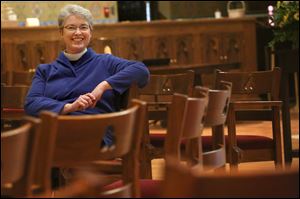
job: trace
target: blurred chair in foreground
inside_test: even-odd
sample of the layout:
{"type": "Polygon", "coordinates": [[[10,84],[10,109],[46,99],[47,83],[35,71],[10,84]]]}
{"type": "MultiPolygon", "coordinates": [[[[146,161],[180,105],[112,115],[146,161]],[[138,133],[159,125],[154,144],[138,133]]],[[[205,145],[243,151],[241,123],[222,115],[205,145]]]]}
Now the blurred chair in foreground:
{"type": "Polygon", "coordinates": [[[58,189],[51,193],[38,194],[33,197],[36,198],[91,198],[109,198],[113,196],[125,198],[129,198],[133,196],[130,191],[129,185],[118,189],[111,190],[105,194],[102,193],[104,192],[103,188],[108,182],[105,174],[102,174],[89,169],[88,167],[83,169],[78,169],[74,174],[72,182],[65,186],[58,189]],[[116,193],[123,193],[121,194],[113,195],[116,193]]]}
{"type": "Polygon", "coordinates": [[[184,198],[196,197],[210,198],[220,197],[225,198],[242,198],[244,197],[249,198],[253,197],[264,198],[283,198],[292,197],[299,198],[299,168],[295,168],[291,170],[261,171],[248,171],[232,173],[218,173],[204,172],[200,169],[191,169],[181,164],[175,159],[175,158],[171,161],[167,162],[165,170],[165,179],[163,183],[163,189],[162,197],[168,197],[173,198],[177,197],[184,198]]]}
{"type": "MultiPolygon", "coordinates": [[[[145,126],[146,103],[138,100],[132,100],[132,106],[125,110],[118,112],[95,115],[71,116],[59,115],[49,112],[42,112],[40,116],[42,120],[42,130],[49,133],[44,133],[43,141],[40,145],[40,150],[43,151],[43,145],[50,140],[46,137],[56,133],[55,144],[53,147],[54,153],[52,157],[50,157],[53,161],[46,162],[48,169],[39,172],[43,187],[43,193],[51,193],[50,171],[52,167],[67,168],[71,168],[75,170],[78,168],[92,167],[95,172],[105,173],[110,172],[118,163],[122,163],[121,167],[123,184],[123,189],[119,189],[124,193],[125,190],[133,197],[139,197],[139,185],[138,181],[139,177],[139,153],[140,139],[145,126]],[[102,140],[104,135],[108,130],[112,132],[114,143],[110,146],[103,146],[102,140]],[[104,160],[109,160],[104,168],[104,160]],[[112,161],[119,158],[121,158],[121,161],[112,161]]],[[[112,182],[116,180],[116,176],[107,176],[112,182]]],[[[118,197],[119,192],[112,196],[118,197]]],[[[72,183],[72,175],[69,182],[72,183]]],[[[109,194],[107,193],[102,193],[102,195],[109,194]]]]}

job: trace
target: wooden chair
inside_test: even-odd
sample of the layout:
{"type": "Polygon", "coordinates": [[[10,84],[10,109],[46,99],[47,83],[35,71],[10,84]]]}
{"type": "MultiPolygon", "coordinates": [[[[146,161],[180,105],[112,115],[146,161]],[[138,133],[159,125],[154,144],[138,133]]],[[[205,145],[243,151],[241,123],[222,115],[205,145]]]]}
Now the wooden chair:
{"type": "MultiPolygon", "coordinates": [[[[202,146],[203,154],[202,152],[203,164],[203,168],[211,170],[209,169],[225,168],[226,160],[226,143],[224,131],[224,127],[227,117],[227,116],[231,94],[231,90],[232,84],[229,82],[222,81],[220,84],[219,89],[209,89],[208,94],[209,104],[208,102],[207,113],[204,122],[205,127],[211,127],[212,136],[201,136],[202,142],[202,146]]],[[[207,90],[207,88],[198,86],[194,88],[193,96],[202,96],[203,90],[207,90]]]]}
{"type": "MultiPolygon", "coordinates": [[[[183,160],[187,162],[190,167],[202,167],[202,152],[201,139],[200,139],[204,125],[204,119],[207,107],[208,101],[208,96],[207,90],[202,90],[202,95],[199,97],[189,97],[186,95],[175,93],[173,94],[172,101],[169,107],[168,112],[168,122],[167,133],[164,140],[164,146],[158,148],[160,153],[158,157],[161,158],[165,158],[165,161],[168,162],[168,156],[176,157],[177,161],[183,160]],[[182,142],[190,153],[182,153],[182,142]]],[[[150,198],[159,196],[161,182],[160,180],[140,179],[141,187],[141,196],[144,197],[150,198]]]]}
{"type": "Polygon", "coordinates": [[[207,108],[208,100],[207,90],[200,93],[202,93],[201,97],[189,97],[185,95],[174,93],[172,101],[168,114],[168,122],[167,133],[165,137],[164,151],[162,153],[162,157],[165,157],[166,161],[168,161],[167,157],[172,156],[177,157],[179,162],[183,158],[185,158],[188,164],[192,166],[197,166],[202,165],[202,148],[201,139],[200,139],[204,125],[204,119],[206,112],[207,108]],[[186,146],[186,151],[189,151],[184,154],[181,153],[181,145],[183,142],[186,146]]]}
{"type": "Polygon", "coordinates": [[[12,86],[2,85],[1,83],[1,127],[2,129],[13,128],[17,122],[17,124],[19,124],[21,120],[21,119],[25,114],[23,107],[24,107],[25,98],[30,87],[26,86],[12,86]]]}
{"type": "MultiPolygon", "coordinates": [[[[36,157],[38,149],[37,147],[38,145],[40,133],[40,120],[36,118],[26,117],[23,124],[17,128],[2,132],[1,133],[1,196],[3,195],[11,197],[28,197],[32,196],[34,177],[34,173],[36,169],[35,164],[36,157]]],[[[45,156],[49,155],[44,152],[41,152],[41,155],[45,156]]],[[[47,146],[49,146],[50,142],[47,146]]]]}
{"type": "Polygon", "coordinates": [[[280,77],[280,68],[274,68],[274,70],[266,71],[244,72],[226,72],[216,71],[216,86],[218,86],[221,81],[227,81],[232,82],[232,96],[229,108],[227,124],[228,124],[228,145],[230,164],[233,168],[237,166],[239,162],[259,161],[275,160],[275,165],[282,165],[283,157],[283,148],[281,144],[282,140],[280,126],[280,110],[282,102],[279,99],[280,77]],[[273,138],[269,138],[264,136],[256,135],[258,136],[239,135],[236,132],[236,121],[246,121],[244,120],[259,121],[272,121],[273,138]],[[270,100],[251,100],[251,97],[269,93],[270,100]],[[238,99],[233,97],[240,95],[239,97],[245,97],[238,99]]]}
{"type": "Polygon", "coordinates": [[[219,173],[203,172],[203,170],[193,170],[181,164],[176,160],[170,161],[166,164],[165,175],[165,179],[162,188],[163,191],[161,197],[174,198],[178,197],[183,198],[189,198],[193,197],[200,198],[221,198],[250,198],[254,197],[263,198],[265,197],[270,198],[277,197],[282,198],[299,197],[299,168],[291,170],[261,171],[248,171],[233,173],[219,173]]]}
{"type": "MultiPolygon", "coordinates": [[[[293,157],[299,157],[299,149],[292,149],[292,137],[291,127],[290,104],[290,88],[291,90],[290,82],[295,78],[295,75],[299,76],[299,49],[285,49],[273,51],[269,48],[265,48],[266,65],[270,68],[272,68],[271,61],[273,55],[275,58],[275,65],[281,67],[281,75],[280,94],[280,98],[283,102],[282,107],[282,119],[283,133],[284,147],[285,161],[286,165],[291,164],[293,157]]],[[[300,98],[297,96],[298,90],[297,92],[298,88],[295,84],[295,89],[296,107],[297,105],[297,98],[300,98]]]]}
{"type": "MultiPolygon", "coordinates": [[[[132,106],[125,110],[119,112],[95,115],[73,116],[65,116],[59,115],[49,112],[42,112],[40,116],[42,120],[42,130],[48,132],[42,135],[48,136],[53,133],[56,134],[54,152],[53,156],[49,160],[54,160],[48,162],[48,169],[39,172],[40,176],[39,179],[43,180],[43,186],[42,193],[51,193],[50,172],[52,167],[69,168],[91,167],[97,171],[103,172],[101,165],[101,160],[113,160],[117,158],[121,158],[122,164],[122,176],[123,184],[134,198],[139,196],[139,185],[137,181],[139,178],[139,162],[138,157],[139,153],[136,149],[140,148],[140,138],[145,126],[146,103],[138,100],[132,100],[132,106]],[[113,130],[113,138],[114,142],[112,146],[102,146],[102,141],[104,134],[108,129],[113,130]],[[98,160],[100,165],[98,168],[98,160]]],[[[40,150],[43,150],[43,144],[48,141],[48,137],[44,137],[40,150]]],[[[114,166],[114,161],[108,161],[107,167],[114,166]]]]}
{"type": "MultiPolygon", "coordinates": [[[[169,74],[150,74],[150,80],[146,87],[141,89],[134,85],[130,90],[129,99],[136,98],[141,99],[147,102],[148,118],[149,122],[156,121],[160,121],[164,122],[167,121],[167,115],[168,107],[171,103],[173,93],[191,94],[194,82],[194,71],[189,71],[185,73],[169,74]]],[[[153,158],[157,158],[157,154],[161,154],[161,150],[157,151],[156,148],[151,145],[149,136],[153,139],[152,135],[149,135],[149,129],[147,129],[146,133],[143,137],[143,151],[141,159],[142,165],[142,178],[152,178],[151,161],[153,158]]]]}
{"type": "MultiPolygon", "coordinates": [[[[198,148],[197,139],[191,142],[187,149],[185,147],[183,141],[181,144],[181,150],[184,151],[186,156],[189,156],[198,151],[201,150],[202,154],[202,160],[194,159],[194,163],[197,164],[201,162],[206,168],[215,169],[226,165],[226,157],[225,153],[226,149],[224,130],[224,126],[227,116],[231,93],[231,83],[223,81],[220,85],[220,89],[209,89],[205,87],[196,86],[193,90],[192,97],[204,97],[207,95],[209,100],[206,112],[208,112],[204,119],[203,125],[198,119],[200,125],[212,128],[212,136],[201,136],[202,144],[202,148],[198,148]],[[197,144],[193,144],[194,141],[197,144]]],[[[155,147],[158,148],[163,148],[164,142],[166,139],[164,134],[156,134],[155,147]]],[[[185,128],[184,132],[187,131],[191,131],[185,128]]],[[[193,125],[191,122],[189,125],[193,125]]],[[[193,159],[191,162],[193,164],[193,159]]],[[[191,119],[187,119],[191,121],[191,119]]]]}

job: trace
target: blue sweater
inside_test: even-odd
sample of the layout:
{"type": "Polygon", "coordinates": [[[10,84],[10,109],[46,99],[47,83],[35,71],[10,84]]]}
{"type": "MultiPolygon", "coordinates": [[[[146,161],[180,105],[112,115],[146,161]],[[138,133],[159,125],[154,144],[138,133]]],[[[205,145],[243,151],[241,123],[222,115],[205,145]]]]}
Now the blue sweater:
{"type": "Polygon", "coordinates": [[[24,110],[28,115],[37,116],[41,110],[48,110],[59,114],[62,111],[65,104],[74,102],[80,95],[90,92],[101,82],[105,80],[110,84],[113,89],[105,91],[100,99],[97,103],[95,108],[90,108],[85,110],[68,113],[71,115],[94,114],[107,113],[117,111],[116,98],[127,90],[133,82],[137,83],[140,88],[147,84],[149,77],[149,72],[147,68],[143,63],[135,61],[131,61],[113,56],[108,54],[96,54],[90,47],[85,54],[77,61],[72,64],[62,51],[57,59],[57,60],[52,63],[39,65],[33,78],[31,87],[26,98],[24,110]]]}

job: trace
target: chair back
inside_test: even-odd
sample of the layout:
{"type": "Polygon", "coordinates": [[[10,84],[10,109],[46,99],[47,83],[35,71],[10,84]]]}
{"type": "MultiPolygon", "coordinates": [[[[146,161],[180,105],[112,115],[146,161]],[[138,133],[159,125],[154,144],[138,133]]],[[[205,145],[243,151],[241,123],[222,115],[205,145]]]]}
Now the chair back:
{"type": "Polygon", "coordinates": [[[32,195],[32,188],[35,169],[36,171],[35,163],[37,151],[37,145],[39,140],[40,132],[40,120],[36,118],[26,117],[23,124],[17,128],[2,132],[1,133],[1,195],[4,195],[16,197],[27,197],[32,195]]]}
{"type": "MultiPolygon", "coordinates": [[[[129,187],[135,189],[138,185],[135,186],[136,180],[139,179],[139,175],[138,166],[139,162],[137,154],[139,154],[140,141],[142,133],[144,129],[145,122],[146,104],[139,100],[133,100],[131,108],[118,112],[93,115],[72,116],[60,115],[50,112],[42,112],[40,116],[43,122],[43,130],[48,131],[52,131],[48,135],[52,132],[56,133],[54,152],[52,159],[52,163],[49,159],[48,171],[50,171],[52,166],[60,167],[75,168],[83,166],[91,165],[91,163],[101,160],[113,160],[121,157],[123,166],[123,174],[127,172],[127,176],[123,177],[123,182],[127,183],[130,182],[135,185],[129,187]],[[103,146],[103,138],[106,132],[110,132],[114,143],[110,146],[103,146]]],[[[132,190],[131,194],[139,194],[137,190],[132,190]]],[[[46,142],[48,138],[43,138],[44,142],[46,142]]],[[[43,179],[49,179],[45,175],[43,179]]],[[[50,173],[46,174],[50,177],[50,173]]]]}
{"type": "Polygon", "coordinates": [[[12,74],[12,85],[23,85],[30,86],[32,82],[32,79],[35,73],[34,71],[29,71],[31,72],[25,71],[13,71],[12,74]]]}
{"type": "Polygon", "coordinates": [[[215,78],[216,82],[215,83],[217,88],[219,87],[220,81],[227,81],[232,83],[232,95],[239,94],[250,96],[264,94],[270,94],[271,100],[279,100],[279,94],[280,82],[281,72],[280,68],[276,67],[272,70],[262,71],[244,72],[224,72],[216,69],[215,78]]]}
{"type": "Polygon", "coordinates": [[[149,82],[144,88],[140,90],[140,94],[147,95],[171,95],[176,92],[177,93],[188,94],[191,90],[193,84],[194,76],[194,72],[192,71],[187,71],[186,73],[164,74],[152,74],[151,73],[149,82]]]}
{"type": "Polygon", "coordinates": [[[173,94],[176,93],[186,94],[190,94],[192,90],[194,82],[194,71],[187,71],[186,73],[168,74],[151,74],[149,82],[145,87],[140,89],[135,85],[131,89],[130,98],[137,98],[146,101],[148,105],[149,120],[153,120],[166,119],[167,113],[167,106],[171,103],[173,94]]]}
{"type": "Polygon", "coordinates": [[[243,197],[247,198],[258,197],[266,197],[270,198],[275,197],[283,198],[290,197],[299,197],[299,168],[294,168],[290,170],[270,171],[257,171],[259,170],[228,173],[223,173],[203,172],[203,170],[198,170],[194,169],[192,170],[184,165],[180,164],[176,161],[170,161],[166,164],[165,175],[165,180],[163,185],[163,189],[162,197],[173,198],[179,197],[184,198],[196,197],[197,198],[211,198],[209,197],[218,198],[230,198],[243,197]]]}
{"type": "Polygon", "coordinates": [[[29,70],[31,71],[7,71],[1,72],[1,83],[4,83],[5,85],[12,86],[10,85],[18,86],[20,85],[29,86],[31,85],[33,76],[34,76],[35,72],[34,70],[29,70]]]}
{"type": "Polygon", "coordinates": [[[26,96],[29,89],[29,87],[27,86],[22,85],[18,86],[13,86],[1,85],[1,108],[21,109],[23,109],[25,101],[26,96]]]}
{"type": "Polygon", "coordinates": [[[121,112],[115,113],[103,114],[91,117],[86,115],[77,117],[71,116],[58,116],[57,131],[58,131],[56,144],[54,158],[54,165],[59,166],[69,166],[75,163],[85,162],[89,162],[104,159],[112,159],[116,157],[121,157],[129,152],[132,142],[135,114],[137,107],[121,112]],[[106,132],[110,130],[113,132],[114,142],[112,146],[103,146],[102,141],[106,132]],[[77,149],[81,149],[83,153],[73,153],[77,149]],[[74,125],[75,122],[81,125],[74,125]]]}
{"type": "Polygon", "coordinates": [[[193,96],[197,97],[199,96],[203,96],[203,91],[208,92],[209,100],[207,111],[207,113],[205,117],[205,126],[213,126],[222,125],[224,124],[226,120],[229,107],[229,104],[231,96],[231,91],[232,83],[230,82],[225,81],[221,81],[219,87],[219,89],[209,89],[209,91],[206,87],[196,86],[193,91],[193,96]]]}

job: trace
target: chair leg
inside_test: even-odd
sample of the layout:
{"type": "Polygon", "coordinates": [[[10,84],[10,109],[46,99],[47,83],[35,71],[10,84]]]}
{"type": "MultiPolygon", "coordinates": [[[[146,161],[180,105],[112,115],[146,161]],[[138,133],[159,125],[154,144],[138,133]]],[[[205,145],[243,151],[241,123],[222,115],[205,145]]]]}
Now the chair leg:
{"type": "Polygon", "coordinates": [[[151,153],[151,147],[154,147],[149,144],[144,145],[146,146],[142,146],[140,162],[140,170],[141,178],[144,179],[152,179],[152,174],[151,157],[150,159],[151,153]]]}
{"type": "Polygon", "coordinates": [[[278,107],[273,107],[273,111],[272,109],[273,115],[272,127],[273,131],[273,138],[275,141],[275,148],[276,146],[275,155],[275,162],[276,166],[282,167],[283,165],[284,158],[283,156],[284,150],[283,152],[282,142],[281,144],[282,139],[280,127],[280,108],[278,107]]]}
{"type": "Polygon", "coordinates": [[[234,166],[238,166],[239,163],[242,158],[242,153],[243,153],[241,149],[238,147],[231,147],[233,148],[229,149],[231,151],[230,166],[231,164],[234,168],[234,166]]]}
{"type": "MultiPolygon", "coordinates": [[[[140,175],[141,179],[152,179],[152,168],[151,164],[152,154],[152,149],[153,147],[150,142],[150,131],[148,121],[146,119],[147,123],[145,126],[145,133],[142,137],[141,147],[140,154],[140,175]]],[[[147,117],[148,119],[148,116],[147,117]]]]}
{"type": "Polygon", "coordinates": [[[236,132],[236,126],[235,111],[233,106],[232,108],[232,104],[230,104],[227,117],[228,138],[228,144],[227,148],[228,150],[227,154],[229,155],[229,159],[230,167],[237,167],[238,164],[241,157],[242,153],[241,149],[237,147],[236,132]]]}

